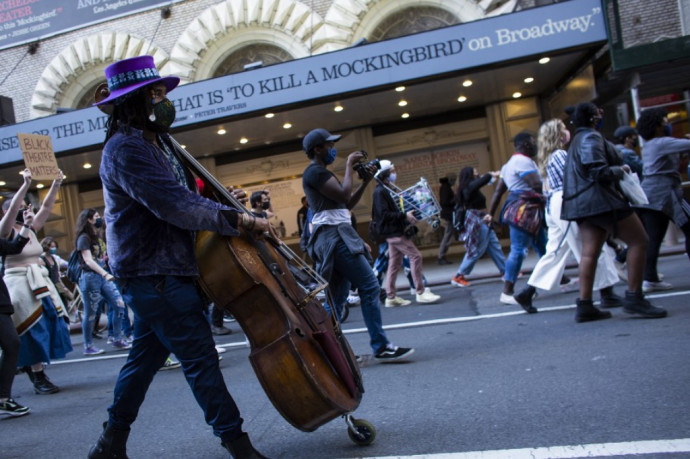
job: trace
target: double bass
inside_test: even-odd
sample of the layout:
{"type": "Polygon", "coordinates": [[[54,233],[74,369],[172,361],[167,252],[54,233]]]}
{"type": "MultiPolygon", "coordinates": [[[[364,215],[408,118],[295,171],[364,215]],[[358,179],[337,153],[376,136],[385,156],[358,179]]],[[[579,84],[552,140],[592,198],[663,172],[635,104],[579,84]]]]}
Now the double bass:
{"type": "MultiPolygon", "coordinates": [[[[316,295],[327,288],[327,283],[285,244],[270,233],[259,239],[240,228],[239,237],[226,237],[210,231],[197,233],[196,252],[200,273],[200,285],[216,306],[233,315],[246,335],[251,348],[249,360],[266,394],[279,413],[293,426],[303,431],[312,431],[338,416],[344,416],[350,437],[356,444],[365,445],[372,443],[376,434],[373,425],[362,419],[355,419],[351,414],[359,405],[364,391],[358,364],[334,314],[328,314],[316,295]]],[[[186,165],[205,183],[205,195],[242,213],[249,212],[233,195],[172,137],[167,137],[186,165]]]]}

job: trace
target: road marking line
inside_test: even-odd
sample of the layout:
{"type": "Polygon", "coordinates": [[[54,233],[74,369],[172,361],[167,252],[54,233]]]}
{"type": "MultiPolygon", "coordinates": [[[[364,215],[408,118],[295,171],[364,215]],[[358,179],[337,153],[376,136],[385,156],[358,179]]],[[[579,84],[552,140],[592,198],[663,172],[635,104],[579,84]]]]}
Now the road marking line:
{"type": "MultiPolygon", "coordinates": [[[[448,324],[480,320],[507,317],[516,315],[527,314],[524,310],[517,310],[498,313],[472,316],[457,317],[404,323],[388,325],[383,326],[384,330],[389,330],[448,324]]],[[[51,365],[56,365],[72,363],[123,358],[127,357],[128,353],[121,353],[116,355],[96,356],[58,361],[51,362],[51,365]]],[[[689,295],[690,291],[676,291],[650,295],[646,295],[646,298],[663,298],[677,296],[689,295]]],[[[574,303],[572,304],[547,307],[543,307],[539,309],[540,312],[564,310],[576,308],[574,303]]],[[[247,341],[242,342],[222,344],[217,346],[227,348],[244,347],[248,347],[247,341]]],[[[352,334],[368,332],[367,328],[354,328],[350,329],[343,329],[343,334],[352,334]]]]}
{"type": "Polygon", "coordinates": [[[433,454],[421,455],[370,457],[363,457],[358,459],[560,459],[590,457],[603,457],[627,455],[677,453],[690,452],[690,439],[678,439],[591,444],[515,449],[433,454]]]}
{"type": "MultiPolygon", "coordinates": [[[[503,312],[499,313],[437,319],[388,325],[383,326],[384,330],[388,330],[410,328],[425,326],[436,325],[475,321],[477,320],[499,318],[517,315],[524,315],[529,314],[522,309],[518,310],[503,312]]],[[[690,291],[679,291],[675,292],[670,292],[644,296],[648,299],[661,298],[689,295],[690,291]]],[[[546,307],[540,307],[538,311],[543,312],[573,309],[577,306],[573,303],[571,304],[546,307]]],[[[343,329],[343,334],[352,334],[368,332],[367,328],[354,328],[350,329],[343,329]]]]}
{"type": "MultiPolygon", "coordinates": [[[[71,359],[67,360],[55,361],[51,362],[51,365],[57,365],[71,363],[78,363],[90,361],[105,360],[124,358],[128,357],[128,352],[121,353],[112,355],[102,355],[90,357],[71,359]]],[[[225,348],[236,347],[248,347],[246,340],[245,342],[231,343],[217,345],[215,346],[225,348]]]]}

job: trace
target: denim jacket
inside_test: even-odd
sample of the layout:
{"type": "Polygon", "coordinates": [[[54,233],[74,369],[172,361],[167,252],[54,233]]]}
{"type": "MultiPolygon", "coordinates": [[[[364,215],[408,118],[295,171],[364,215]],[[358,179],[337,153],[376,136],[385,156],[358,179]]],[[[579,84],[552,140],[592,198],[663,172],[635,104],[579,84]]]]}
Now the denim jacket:
{"type": "MultiPolygon", "coordinates": [[[[172,166],[159,147],[143,138],[141,130],[122,126],[107,142],[103,151],[100,174],[103,185],[109,264],[114,276],[118,278],[128,278],[153,275],[198,276],[195,252],[195,231],[208,230],[224,235],[233,236],[240,234],[229,221],[237,222],[237,218],[226,218],[228,212],[235,213],[234,209],[203,197],[181,185],[175,177],[172,166]]],[[[189,175],[188,183],[195,184],[189,175]]]]}

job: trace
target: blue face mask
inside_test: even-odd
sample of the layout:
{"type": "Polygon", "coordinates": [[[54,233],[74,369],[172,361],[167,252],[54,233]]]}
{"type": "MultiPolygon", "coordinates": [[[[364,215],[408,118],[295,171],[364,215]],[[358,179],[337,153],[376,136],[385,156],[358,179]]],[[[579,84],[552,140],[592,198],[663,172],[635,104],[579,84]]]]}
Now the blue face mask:
{"type": "Polygon", "coordinates": [[[51,254],[56,254],[57,252],[57,248],[53,247],[52,246],[49,250],[51,254]]]}
{"type": "Polygon", "coordinates": [[[389,176],[389,180],[392,184],[393,183],[395,182],[397,178],[397,174],[395,173],[391,173],[389,176]]]}
{"type": "Polygon", "coordinates": [[[601,130],[604,124],[604,122],[603,115],[599,120],[596,126],[594,127],[598,130],[601,130]]]}
{"type": "Polygon", "coordinates": [[[662,129],[665,136],[672,136],[672,128],[670,124],[665,124],[662,129]]]}
{"type": "Polygon", "coordinates": [[[328,165],[332,164],[335,160],[337,155],[337,151],[336,148],[330,148],[328,151],[326,158],[324,160],[324,165],[328,165]]]}

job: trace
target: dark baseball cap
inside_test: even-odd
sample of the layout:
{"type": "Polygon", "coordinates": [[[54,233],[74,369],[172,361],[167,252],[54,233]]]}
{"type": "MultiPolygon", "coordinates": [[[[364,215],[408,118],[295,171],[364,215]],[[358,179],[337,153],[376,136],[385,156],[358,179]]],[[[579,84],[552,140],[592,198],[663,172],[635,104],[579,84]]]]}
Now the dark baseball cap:
{"type": "Polygon", "coordinates": [[[616,129],[614,133],[614,137],[619,140],[622,141],[627,137],[629,137],[637,134],[637,130],[629,126],[621,126],[616,129]]]}
{"type": "Polygon", "coordinates": [[[322,144],[326,142],[337,142],[341,137],[341,135],[334,135],[330,133],[326,130],[321,128],[317,128],[309,132],[303,139],[303,149],[307,153],[315,147],[322,144]]]}

